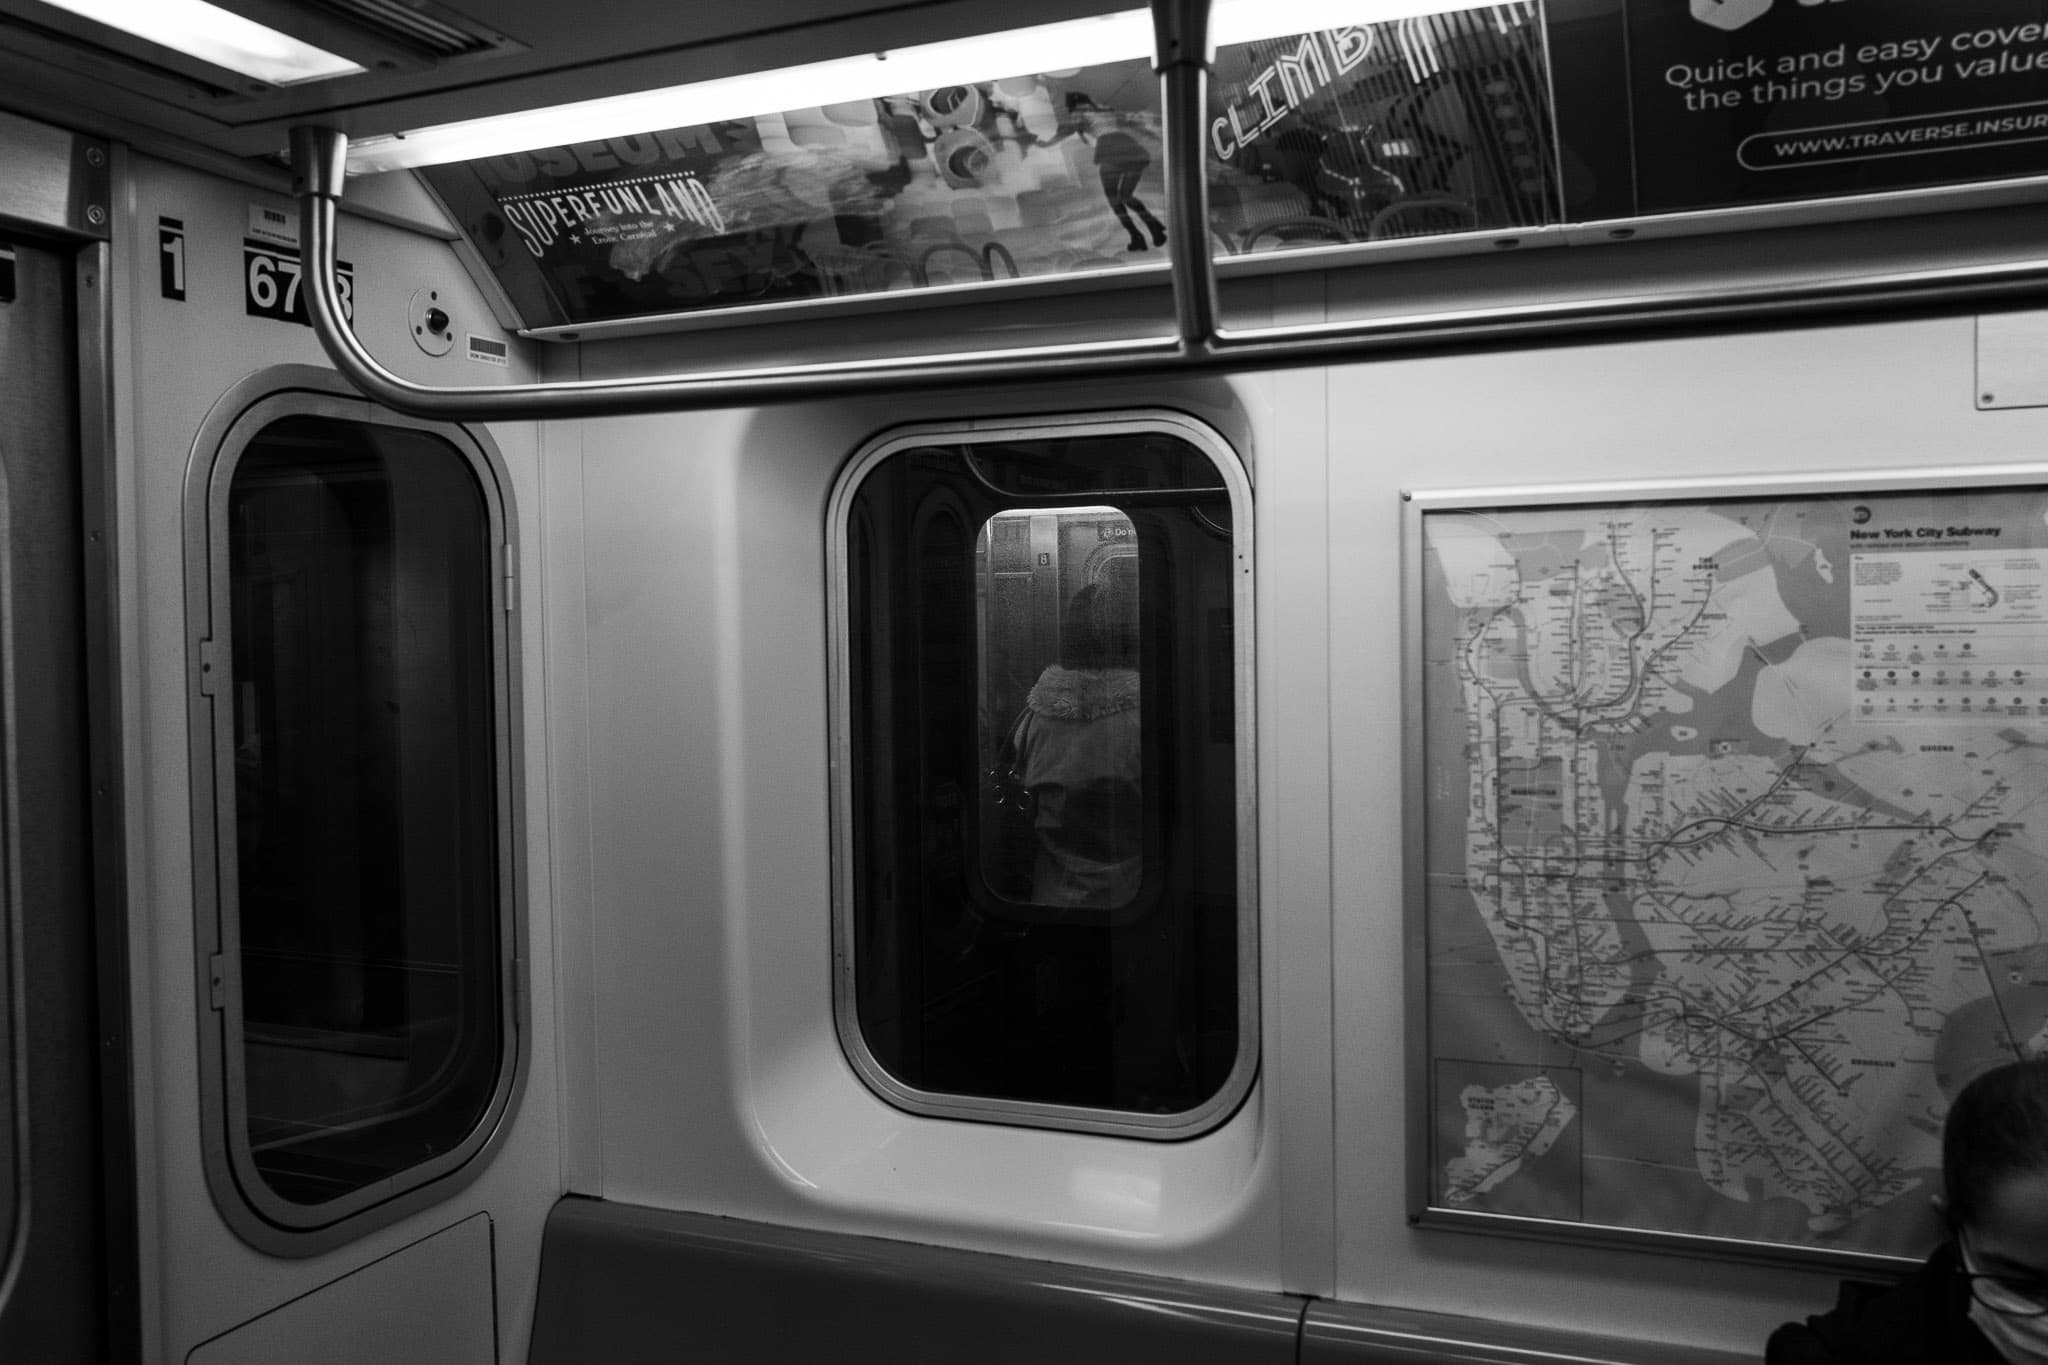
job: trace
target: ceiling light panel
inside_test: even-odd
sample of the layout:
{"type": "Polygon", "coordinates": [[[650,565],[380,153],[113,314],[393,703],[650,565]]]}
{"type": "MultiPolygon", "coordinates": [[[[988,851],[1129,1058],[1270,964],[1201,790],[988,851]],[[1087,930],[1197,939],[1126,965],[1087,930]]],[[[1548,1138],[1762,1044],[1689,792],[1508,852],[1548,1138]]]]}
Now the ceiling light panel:
{"type": "MultiPolygon", "coordinates": [[[[1154,34],[1149,11],[1135,10],[785,68],[362,139],[350,145],[347,165],[351,175],[471,160],[547,146],[570,144],[931,89],[942,86],[1151,57],[1154,34]]],[[[1490,7],[1498,0],[1216,0],[1212,13],[1212,40],[1221,46],[1273,37],[1490,7]]]]}
{"type": "Polygon", "coordinates": [[[361,73],[363,66],[203,0],[43,0],[47,5],[261,82],[285,86],[361,73]]]}

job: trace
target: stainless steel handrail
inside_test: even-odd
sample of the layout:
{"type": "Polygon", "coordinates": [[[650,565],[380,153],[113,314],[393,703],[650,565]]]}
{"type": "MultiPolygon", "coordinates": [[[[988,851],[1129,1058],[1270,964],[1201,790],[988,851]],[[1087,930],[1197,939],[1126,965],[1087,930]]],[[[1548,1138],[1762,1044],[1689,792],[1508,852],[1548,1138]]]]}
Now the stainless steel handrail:
{"type": "MultiPolygon", "coordinates": [[[[726,373],[492,386],[438,387],[409,382],[377,361],[344,323],[335,276],[337,206],[343,192],[347,138],[337,130],[302,125],[291,130],[291,148],[301,215],[301,246],[309,313],[316,333],[338,370],[370,398],[412,415],[461,420],[586,416],[758,404],[839,394],[935,389],[1040,380],[1164,373],[1205,359],[1216,324],[1215,280],[1204,231],[1176,226],[1170,246],[1179,327],[1175,336],[1022,347],[887,360],[760,368],[726,373]]],[[[1167,126],[1167,163],[1178,222],[1207,223],[1202,135],[1209,61],[1206,38],[1209,0],[1154,0],[1153,9],[1167,126]]]]}
{"type": "Polygon", "coordinates": [[[1208,28],[1210,0],[1152,0],[1155,40],[1154,67],[1161,77],[1167,187],[1171,202],[1169,252],[1179,348],[1189,360],[1209,354],[1218,346],[1221,323],[1211,242],[1205,127],[1207,120],[1207,79],[1210,67],[1208,28]]]}
{"type": "Polygon", "coordinates": [[[1206,140],[1209,0],[1152,0],[1172,205],[1170,251],[1176,324],[1174,335],[695,374],[494,386],[441,387],[417,384],[390,371],[366,350],[343,320],[335,271],[337,207],[343,191],[347,138],[336,130],[307,126],[292,129],[291,144],[300,207],[305,286],[315,332],[340,373],[375,401],[416,416],[453,420],[588,416],[752,405],[828,396],[1209,370],[1274,368],[1448,348],[1585,337],[1644,328],[1772,322],[1850,311],[1986,301],[2048,289],[2048,259],[1777,284],[1736,286],[1236,330],[1222,328],[1209,238],[1206,140]]]}

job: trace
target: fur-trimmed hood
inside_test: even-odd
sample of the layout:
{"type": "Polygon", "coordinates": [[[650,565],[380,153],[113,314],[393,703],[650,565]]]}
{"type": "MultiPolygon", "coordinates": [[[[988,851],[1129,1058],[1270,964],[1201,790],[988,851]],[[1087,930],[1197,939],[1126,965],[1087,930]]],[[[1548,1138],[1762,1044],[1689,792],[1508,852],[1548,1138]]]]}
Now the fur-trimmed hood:
{"type": "Polygon", "coordinates": [[[1139,702],[1139,675],[1136,669],[1118,668],[1095,670],[1070,669],[1055,664],[1046,668],[1027,696],[1027,706],[1031,711],[1050,718],[1078,721],[1093,720],[1138,707],[1139,702]]]}

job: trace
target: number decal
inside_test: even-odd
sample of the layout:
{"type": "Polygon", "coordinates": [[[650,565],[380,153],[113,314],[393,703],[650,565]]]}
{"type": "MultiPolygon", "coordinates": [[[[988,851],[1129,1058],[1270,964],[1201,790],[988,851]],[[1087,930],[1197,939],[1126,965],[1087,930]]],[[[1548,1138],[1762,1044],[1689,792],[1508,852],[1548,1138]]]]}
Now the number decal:
{"type": "Polygon", "coordinates": [[[160,286],[162,296],[167,299],[181,301],[186,298],[185,268],[185,237],[182,220],[166,216],[159,216],[160,286]]]}
{"type": "MultiPolygon", "coordinates": [[[[301,264],[296,252],[253,239],[244,239],[246,315],[310,325],[301,264]]],[[[354,302],[353,269],[349,262],[336,261],[335,284],[344,322],[353,327],[354,302]]]]}
{"type": "Polygon", "coordinates": [[[248,259],[248,278],[247,285],[248,299],[254,310],[266,314],[275,311],[278,303],[278,295],[275,276],[276,258],[266,254],[251,254],[248,259]]]}

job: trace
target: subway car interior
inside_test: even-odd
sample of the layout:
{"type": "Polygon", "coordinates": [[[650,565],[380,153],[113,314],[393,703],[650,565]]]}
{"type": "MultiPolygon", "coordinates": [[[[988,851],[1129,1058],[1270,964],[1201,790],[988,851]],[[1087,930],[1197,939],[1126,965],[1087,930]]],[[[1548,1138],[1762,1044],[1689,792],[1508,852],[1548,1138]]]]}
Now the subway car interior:
{"type": "Polygon", "coordinates": [[[2048,356],[2048,3],[2008,0],[780,0],[569,7],[522,0],[0,0],[0,1361],[431,1365],[721,1361],[1727,1364],[1761,1358],[1774,1328],[1875,1296],[1942,1252],[1942,1124],[1969,1081],[2048,1044],[2048,356]]]}

